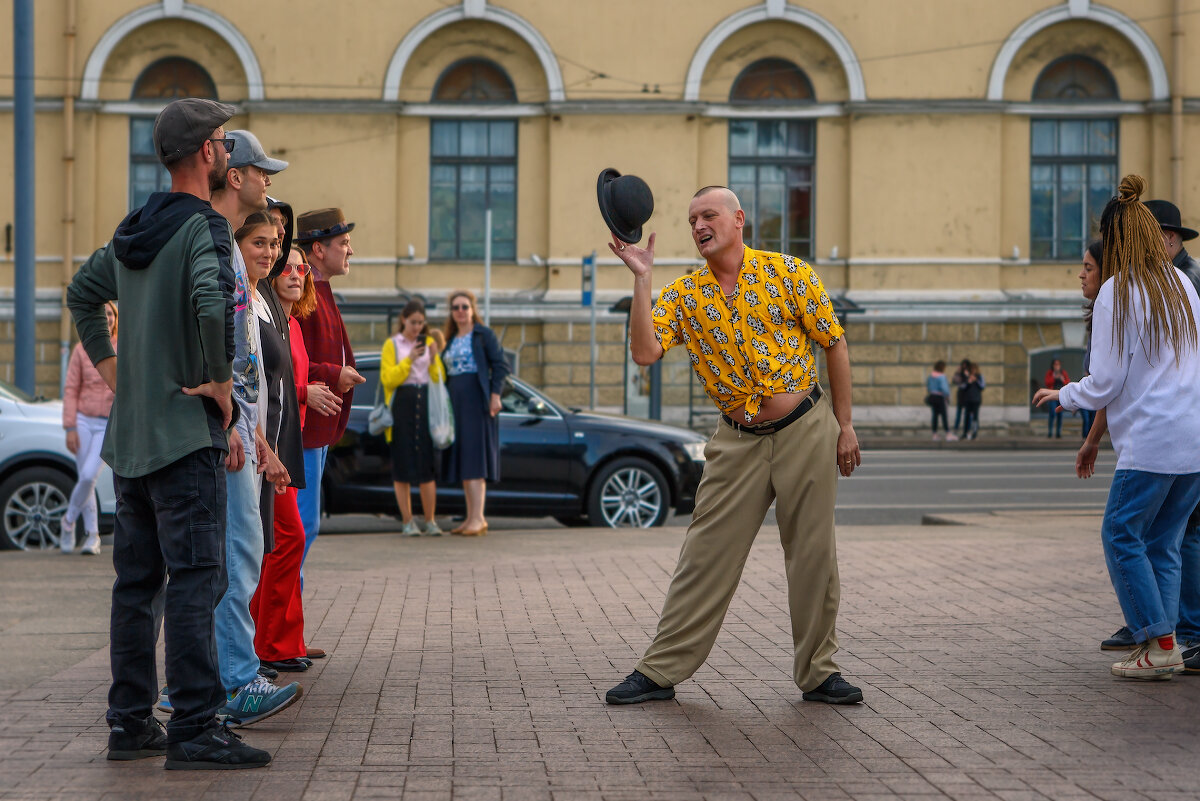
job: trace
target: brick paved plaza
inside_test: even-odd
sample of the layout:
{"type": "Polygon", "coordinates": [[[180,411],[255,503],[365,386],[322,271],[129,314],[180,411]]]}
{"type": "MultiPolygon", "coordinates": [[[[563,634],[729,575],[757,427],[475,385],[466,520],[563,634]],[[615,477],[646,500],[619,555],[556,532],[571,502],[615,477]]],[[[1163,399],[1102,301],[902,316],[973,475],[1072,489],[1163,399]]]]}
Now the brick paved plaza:
{"type": "Polygon", "coordinates": [[[841,528],[839,536],[842,575],[841,666],[867,696],[865,704],[844,709],[803,702],[792,683],[781,552],[773,527],[761,533],[713,654],[694,679],[679,686],[676,700],[626,708],[605,706],[602,693],[629,672],[652,632],[684,530],[622,533],[595,530],[497,531],[485,539],[403,539],[389,533],[322,537],[309,564],[306,598],[311,643],[333,652],[300,677],[306,691],[299,705],[244,732],[252,744],[270,749],[276,761],[264,771],[167,773],[158,758],[137,763],[106,762],[104,713],[108,676],[105,636],[111,561],[30,553],[0,553],[0,667],[12,689],[0,690],[0,799],[305,799],[793,799],[1130,799],[1192,797],[1196,786],[1190,776],[1200,745],[1200,677],[1145,684],[1113,680],[1096,642],[1121,623],[1104,568],[1094,517],[1027,515],[965,517],[959,526],[841,528]],[[45,624],[30,624],[31,595],[48,611],[45,624]]]}

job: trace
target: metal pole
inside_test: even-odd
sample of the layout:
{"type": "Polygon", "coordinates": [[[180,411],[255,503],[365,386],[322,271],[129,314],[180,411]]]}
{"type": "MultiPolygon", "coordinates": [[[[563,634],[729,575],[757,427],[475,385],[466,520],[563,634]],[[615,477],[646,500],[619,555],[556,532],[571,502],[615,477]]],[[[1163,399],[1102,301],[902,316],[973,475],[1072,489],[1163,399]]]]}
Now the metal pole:
{"type": "Polygon", "coordinates": [[[597,270],[596,253],[594,249],[591,254],[590,291],[591,296],[590,311],[590,408],[594,410],[597,406],[596,363],[598,357],[596,331],[597,299],[596,295],[597,281],[597,270]]]}
{"type": "Polygon", "coordinates": [[[489,207],[485,212],[485,243],[484,262],[485,276],[484,299],[484,324],[490,327],[491,283],[492,239],[492,212],[489,207]]]}
{"type": "Polygon", "coordinates": [[[35,395],[35,290],[36,284],[35,195],[34,56],[34,21],[32,0],[14,0],[13,10],[14,64],[14,195],[15,241],[14,258],[15,274],[13,303],[15,327],[14,377],[16,386],[35,395]]]}

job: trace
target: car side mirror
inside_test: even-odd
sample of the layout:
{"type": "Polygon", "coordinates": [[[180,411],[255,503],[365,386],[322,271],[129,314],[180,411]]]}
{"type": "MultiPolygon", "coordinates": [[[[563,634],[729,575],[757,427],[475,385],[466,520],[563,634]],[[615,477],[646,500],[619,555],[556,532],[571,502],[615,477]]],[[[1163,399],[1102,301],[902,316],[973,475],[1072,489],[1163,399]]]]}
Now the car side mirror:
{"type": "Polygon", "coordinates": [[[544,401],[538,398],[534,398],[529,401],[528,408],[530,413],[537,416],[545,416],[548,412],[548,408],[544,401]]]}

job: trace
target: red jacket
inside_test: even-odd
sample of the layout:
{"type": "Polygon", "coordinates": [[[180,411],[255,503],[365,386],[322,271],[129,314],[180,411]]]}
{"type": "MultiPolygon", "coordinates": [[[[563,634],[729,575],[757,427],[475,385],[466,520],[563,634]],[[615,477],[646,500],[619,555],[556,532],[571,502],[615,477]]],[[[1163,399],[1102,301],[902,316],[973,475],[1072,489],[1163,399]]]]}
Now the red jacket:
{"type": "MultiPolygon", "coordinates": [[[[356,365],[347,332],[327,281],[315,281],[317,304],[315,311],[299,322],[309,360],[308,383],[321,382],[335,391],[343,365],[356,365]]],[[[346,429],[352,405],[353,387],[341,396],[342,404],[340,413],[336,418],[316,415],[305,420],[303,435],[303,445],[306,450],[332,445],[340,440],[346,429]]]]}
{"type": "MultiPolygon", "coordinates": [[[[1055,389],[1054,380],[1054,372],[1052,368],[1049,368],[1045,375],[1044,386],[1051,389],[1055,389]]],[[[1070,378],[1064,367],[1060,371],[1062,375],[1062,381],[1063,385],[1070,383],[1070,378]]]]}

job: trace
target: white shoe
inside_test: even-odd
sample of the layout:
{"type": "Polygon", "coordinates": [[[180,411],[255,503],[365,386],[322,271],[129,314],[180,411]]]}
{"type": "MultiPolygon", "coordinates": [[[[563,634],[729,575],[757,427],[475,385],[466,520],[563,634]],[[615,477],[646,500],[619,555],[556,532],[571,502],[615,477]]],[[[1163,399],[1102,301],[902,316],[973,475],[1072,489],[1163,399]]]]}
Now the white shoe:
{"type": "Polygon", "coordinates": [[[88,532],[84,543],[81,549],[80,553],[90,555],[99,555],[101,552],[100,536],[98,532],[88,532]]]}
{"type": "Polygon", "coordinates": [[[1173,647],[1169,650],[1161,648],[1158,643],[1158,638],[1152,638],[1147,642],[1141,644],[1124,659],[1111,665],[1111,673],[1115,676],[1132,679],[1149,680],[1159,680],[1170,679],[1172,674],[1184,672],[1183,658],[1177,643],[1173,642],[1173,647]]]}
{"type": "Polygon", "coordinates": [[[932,436],[932,440],[935,441],[940,441],[942,438],[941,434],[937,432],[934,432],[932,436]]]}
{"type": "Polygon", "coordinates": [[[421,536],[421,529],[414,518],[405,523],[401,532],[403,536],[416,537],[421,536]]]}
{"type": "Polygon", "coordinates": [[[428,536],[442,536],[444,532],[442,530],[434,519],[427,519],[422,531],[422,533],[428,536]]]}
{"type": "Polygon", "coordinates": [[[948,432],[945,436],[945,440],[949,442],[958,441],[959,437],[952,432],[948,432]]]}
{"type": "Polygon", "coordinates": [[[67,523],[65,516],[60,521],[60,546],[63,553],[68,554],[72,552],[75,546],[75,521],[67,523]]]}

